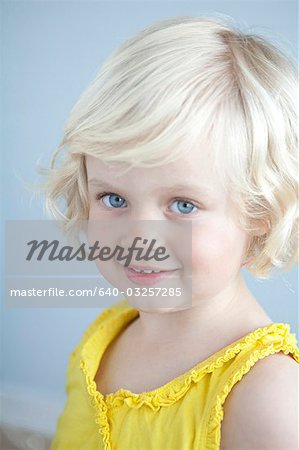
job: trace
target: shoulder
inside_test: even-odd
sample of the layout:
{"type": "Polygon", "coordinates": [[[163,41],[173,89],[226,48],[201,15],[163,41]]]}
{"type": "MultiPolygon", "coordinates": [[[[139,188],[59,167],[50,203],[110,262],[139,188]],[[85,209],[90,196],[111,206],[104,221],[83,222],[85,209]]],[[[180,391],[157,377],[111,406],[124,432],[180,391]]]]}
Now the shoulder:
{"type": "Polygon", "coordinates": [[[298,363],[289,355],[279,352],[257,361],[248,373],[244,375],[240,382],[236,383],[226,399],[223,408],[224,417],[221,426],[221,450],[251,450],[255,448],[266,450],[274,449],[281,450],[298,450],[298,363]]]}

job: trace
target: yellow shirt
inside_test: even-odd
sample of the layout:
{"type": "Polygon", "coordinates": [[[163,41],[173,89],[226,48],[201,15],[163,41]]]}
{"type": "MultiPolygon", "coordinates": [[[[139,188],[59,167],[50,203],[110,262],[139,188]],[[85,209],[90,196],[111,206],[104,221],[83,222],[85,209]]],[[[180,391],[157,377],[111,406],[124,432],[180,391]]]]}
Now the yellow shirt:
{"type": "Polygon", "coordinates": [[[58,419],[56,433],[50,450],[215,450],[220,448],[220,430],[223,417],[223,405],[227,396],[233,387],[251,368],[260,359],[282,350],[285,354],[290,354],[299,363],[299,351],[295,334],[290,333],[290,325],[285,323],[274,323],[253,331],[207,358],[185,373],[157,389],[137,394],[125,389],[103,396],[97,389],[94,380],[102,355],[109,344],[139,313],[135,308],[131,307],[125,299],[103,311],[87,329],[80,343],[72,353],[68,364],[66,389],[67,399],[64,409],[58,419]]]}

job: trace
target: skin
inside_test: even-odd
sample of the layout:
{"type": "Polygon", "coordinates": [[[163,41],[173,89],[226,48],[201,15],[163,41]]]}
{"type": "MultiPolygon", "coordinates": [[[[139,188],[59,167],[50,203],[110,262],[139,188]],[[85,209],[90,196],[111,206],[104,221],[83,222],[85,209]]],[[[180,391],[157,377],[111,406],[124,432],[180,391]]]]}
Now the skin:
{"type": "MultiPolygon", "coordinates": [[[[231,201],[226,188],[213,169],[213,163],[206,149],[192,149],[180,159],[169,164],[151,168],[131,168],[127,174],[121,174],[120,170],[121,166],[109,167],[103,162],[92,156],[86,156],[87,177],[89,181],[89,220],[113,220],[115,224],[119,218],[137,221],[142,220],[192,221],[192,304],[189,308],[178,311],[144,308],[142,300],[134,304],[140,314],[138,319],[133,322],[131,329],[143,348],[150,348],[156,344],[170,344],[180,342],[194,342],[196,337],[197,352],[216,351],[238,339],[254,329],[272,322],[248,289],[240,272],[251,237],[238,225],[238,212],[231,201]],[[110,203],[111,197],[106,196],[105,201],[96,199],[96,194],[106,191],[119,195],[124,201],[124,208],[113,208],[110,203]],[[195,206],[189,214],[183,214],[179,206],[186,199],[195,206]],[[101,188],[96,184],[95,179],[114,185],[114,190],[101,188]],[[173,188],[178,184],[187,185],[191,186],[177,191],[173,188]],[[174,199],[183,199],[179,205],[174,199]],[[206,192],[199,192],[204,188],[206,192]]],[[[113,261],[106,265],[110,284],[118,286],[123,268],[113,261]]]]}

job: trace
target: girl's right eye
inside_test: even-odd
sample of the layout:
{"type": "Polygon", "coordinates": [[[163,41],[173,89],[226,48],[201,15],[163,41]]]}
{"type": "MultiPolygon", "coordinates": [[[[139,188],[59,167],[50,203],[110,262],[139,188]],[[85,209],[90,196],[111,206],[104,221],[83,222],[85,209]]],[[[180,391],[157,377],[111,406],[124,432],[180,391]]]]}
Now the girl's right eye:
{"type": "Polygon", "coordinates": [[[113,193],[109,193],[103,192],[105,193],[97,194],[96,199],[97,201],[102,200],[105,206],[112,209],[113,208],[120,208],[124,207],[124,203],[125,201],[122,197],[117,194],[113,193]]]}

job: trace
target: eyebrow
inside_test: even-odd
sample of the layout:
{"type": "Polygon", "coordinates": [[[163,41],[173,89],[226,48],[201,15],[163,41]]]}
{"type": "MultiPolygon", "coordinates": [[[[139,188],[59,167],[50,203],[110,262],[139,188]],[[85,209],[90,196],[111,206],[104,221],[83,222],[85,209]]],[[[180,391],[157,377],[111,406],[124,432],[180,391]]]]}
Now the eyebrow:
{"type": "MultiPolygon", "coordinates": [[[[184,191],[188,190],[193,191],[200,194],[210,195],[214,192],[212,190],[205,186],[198,186],[190,184],[184,183],[186,184],[178,184],[171,186],[158,187],[157,190],[160,191],[166,192],[170,192],[174,190],[179,191],[184,191]]],[[[88,184],[91,185],[102,188],[112,191],[122,190],[124,188],[122,187],[118,187],[109,183],[104,181],[97,178],[92,178],[88,180],[88,184]]]]}

